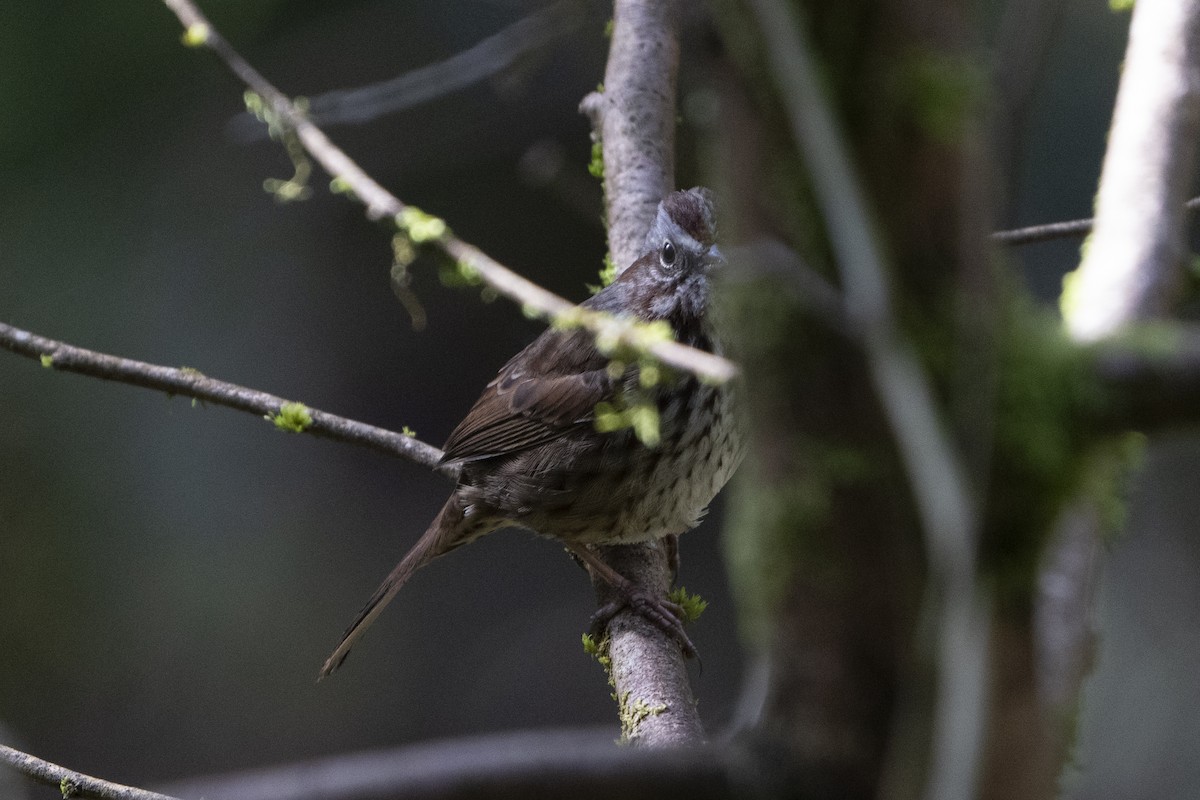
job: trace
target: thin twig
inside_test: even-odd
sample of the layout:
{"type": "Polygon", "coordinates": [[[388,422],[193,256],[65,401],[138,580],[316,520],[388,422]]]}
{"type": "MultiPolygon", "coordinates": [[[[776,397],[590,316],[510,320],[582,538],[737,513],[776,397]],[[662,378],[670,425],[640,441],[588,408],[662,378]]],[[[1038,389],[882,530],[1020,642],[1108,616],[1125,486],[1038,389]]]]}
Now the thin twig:
{"type": "MultiPolygon", "coordinates": [[[[341,124],[364,124],[384,116],[408,109],[473,85],[508,69],[533,52],[543,48],[578,29],[586,17],[588,8],[579,0],[559,0],[524,17],[474,45],[443,60],[422,66],[384,81],[349,89],[332,90],[307,98],[309,117],[313,122],[326,128],[341,124]]],[[[258,119],[250,113],[245,113],[232,120],[231,131],[239,140],[248,141],[266,138],[268,134],[258,119]]]]}
{"type": "Polygon", "coordinates": [[[993,232],[989,238],[996,243],[1015,246],[1067,238],[1082,238],[1091,232],[1094,220],[1089,218],[1063,221],[1008,230],[993,232]]]}
{"type": "MultiPolygon", "coordinates": [[[[422,242],[438,248],[456,262],[476,273],[485,284],[529,311],[549,319],[571,319],[594,333],[615,337],[618,344],[638,352],[647,352],[664,364],[716,382],[726,382],[736,375],[737,367],[727,359],[671,341],[648,341],[639,326],[627,321],[616,321],[606,315],[580,314],[577,306],[515,273],[446,229],[422,242]]],[[[210,48],[253,91],[264,99],[275,115],[294,133],[305,149],[331,176],[350,189],[365,207],[368,218],[373,220],[392,219],[403,229],[403,214],[410,208],[374,180],[340,149],[291,101],[240,55],[217,31],[191,0],[162,0],[177,15],[185,29],[185,41],[210,48]]]]}
{"type": "MultiPolygon", "coordinates": [[[[93,351],[37,335],[0,322],[0,346],[31,359],[40,359],[43,365],[55,369],[162,391],[271,418],[278,416],[287,400],[271,394],[210,378],[194,369],[161,366],[93,351]]],[[[456,470],[437,464],[442,454],[440,450],[413,437],[306,407],[312,423],[303,427],[303,431],[321,437],[368,447],[382,453],[406,459],[452,478],[456,476],[456,470]]]]}
{"type": "Polygon", "coordinates": [[[0,762],[9,765],[17,771],[40,783],[52,786],[59,790],[63,798],[93,798],[97,800],[178,800],[170,796],[129,786],[113,783],[67,769],[4,745],[0,745],[0,762]]]}
{"type": "MultiPolygon", "coordinates": [[[[1094,225],[1094,217],[1068,221],[1064,221],[995,232],[990,235],[991,240],[1000,244],[1015,246],[1048,241],[1064,238],[1081,238],[1092,232],[1094,225]]],[[[1184,210],[1191,214],[1200,208],[1200,196],[1185,201],[1184,210]]]]}

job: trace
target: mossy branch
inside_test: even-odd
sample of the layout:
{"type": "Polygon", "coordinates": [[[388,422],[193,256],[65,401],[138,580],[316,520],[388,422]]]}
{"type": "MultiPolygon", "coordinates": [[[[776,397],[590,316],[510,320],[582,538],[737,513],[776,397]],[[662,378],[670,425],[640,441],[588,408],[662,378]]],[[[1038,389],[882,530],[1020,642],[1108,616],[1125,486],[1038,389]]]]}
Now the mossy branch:
{"type": "Polygon", "coordinates": [[[93,798],[97,800],[177,800],[170,796],[134,787],[113,783],[70,770],[7,746],[0,745],[0,761],[39,783],[54,787],[58,790],[63,798],[93,798]]]}
{"type": "Polygon", "coordinates": [[[456,477],[456,471],[437,464],[442,455],[440,450],[413,437],[328,413],[264,392],[211,378],[190,367],[177,368],[152,364],[89,350],[0,323],[0,346],[16,354],[39,360],[43,367],[149,388],[255,414],[271,421],[280,429],[308,434],[367,447],[386,454],[406,459],[451,477],[456,477]]]}

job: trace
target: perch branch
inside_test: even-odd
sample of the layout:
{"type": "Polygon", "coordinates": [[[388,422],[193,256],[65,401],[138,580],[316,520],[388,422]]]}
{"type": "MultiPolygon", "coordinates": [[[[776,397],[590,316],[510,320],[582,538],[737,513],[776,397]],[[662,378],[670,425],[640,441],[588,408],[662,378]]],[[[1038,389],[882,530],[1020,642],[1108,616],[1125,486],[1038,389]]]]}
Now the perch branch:
{"type": "Polygon", "coordinates": [[[0,745],[0,761],[37,782],[54,787],[60,791],[63,798],[93,798],[97,800],[178,800],[170,796],[129,786],[113,783],[67,769],[4,745],[0,745]]]}
{"type": "MultiPolygon", "coordinates": [[[[675,105],[675,88],[679,49],[679,12],[677,0],[617,0],[603,95],[591,94],[580,105],[600,137],[605,168],[607,216],[610,250],[616,264],[625,266],[637,256],[660,199],[673,186],[675,105]]],[[[705,738],[681,649],[670,637],[638,615],[622,611],[608,623],[608,667],[621,711],[623,736],[636,745],[656,746],[700,743],[705,738]]],[[[644,589],[660,595],[667,593],[673,578],[665,546],[656,544],[598,547],[598,555],[612,568],[644,589]]],[[[606,582],[593,578],[599,605],[618,599],[606,582]]]]}
{"type": "MultiPolygon", "coordinates": [[[[493,259],[478,248],[458,238],[448,228],[422,239],[422,243],[436,247],[451,259],[473,271],[487,286],[526,309],[548,319],[571,319],[594,333],[614,337],[617,344],[650,354],[664,364],[718,382],[728,381],[737,373],[736,365],[726,359],[673,341],[647,340],[637,325],[615,320],[607,315],[581,313],[576,305],[524,278],[493,259]]],[[[350,189],[365,207],[368,218],[374,220],[391,219],[402,231],[406,231],[406,213],[415,211],[381,186],[329,139],[301,110],[240,55],[217,31],[191,0],[162,0],[184,25],[186,42],[207,47],[220,57],[233,73],[265,101],[272,111],[296,136],[305,149],[331,176],[350,189]]]]}
{"type": "MultiPolygon", "coordinates": [[[[278,416],[287,400],[274,395],[207,377],[193,369],[162,366],[88,350],[0,323],[0,345],[16,354],[41,361],[43,365],[55,369],[162,391],[271,418],[278,416]]],[[[321,437],[368,447],[385,454],[406,459],[450,477],[457,476],[454,470],[437,464],[442,455],[439,449],[409,436],[314,409],[307,408],[312,422],[303,431],[321,437]]]]}
{"type": "Polygon", "coordinates": [[[614,5],[612,40],[606,68],[603,90],[587,95],[579,109],[590,118],[594,133],[602,143],[609,252],[618,269],[623,269],[638,257],[649,221],[653,219],[658,202],[674,187],[675,97],[680,44],[677,33],[680,10],[678,0],[618,0],[614,5]]]}

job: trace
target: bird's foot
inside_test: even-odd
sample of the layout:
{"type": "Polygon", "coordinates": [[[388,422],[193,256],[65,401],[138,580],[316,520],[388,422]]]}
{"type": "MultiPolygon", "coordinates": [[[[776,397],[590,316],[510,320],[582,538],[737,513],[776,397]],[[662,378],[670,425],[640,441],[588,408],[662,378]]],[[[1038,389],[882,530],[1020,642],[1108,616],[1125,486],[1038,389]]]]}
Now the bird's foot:
{"type": "Polygon", "coordinates": [[[602,638],[610,622],[618,613],[626,608],[649,622],[678,643],[686,659],[698,657],[698,652],[685,630],[684,623],[686,615],[682,607],[667,599],[630,584],[613,587],[622,595],[620,599],[606,604],[598,609],[591,618],[591,634],[598,639],[602,638]]]}

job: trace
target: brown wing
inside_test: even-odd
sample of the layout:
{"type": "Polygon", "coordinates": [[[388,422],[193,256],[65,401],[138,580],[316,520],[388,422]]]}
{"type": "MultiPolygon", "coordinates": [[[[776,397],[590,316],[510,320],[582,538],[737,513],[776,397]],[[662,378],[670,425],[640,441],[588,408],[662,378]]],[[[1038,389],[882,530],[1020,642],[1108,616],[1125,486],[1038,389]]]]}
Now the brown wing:
{"type": "Polygon", "coordinates": [[[596,404],[612,394],[613,383],[608,374],[606,360],[595,351],[588,336],[548,331],[508,363],[488,386],[465,418],[451,434],[444,448],[443,462],[464,462],[498,456],[530,448],[550,440],[575,425],[591,424],[596,404]]]}

